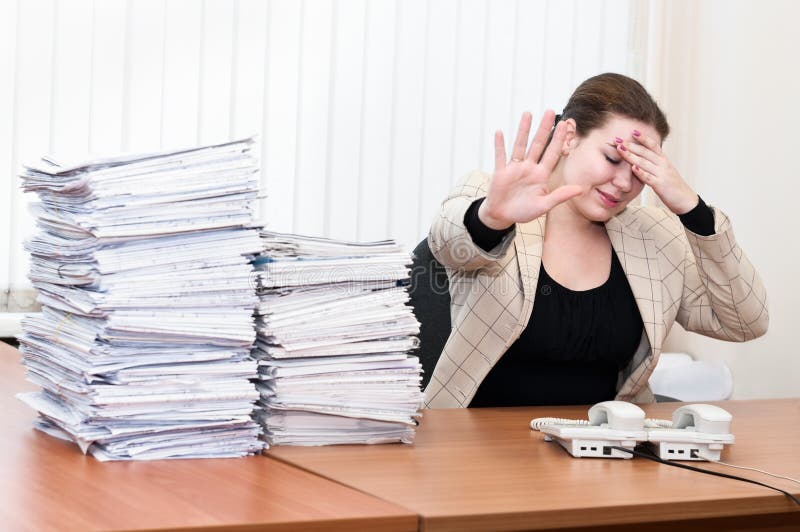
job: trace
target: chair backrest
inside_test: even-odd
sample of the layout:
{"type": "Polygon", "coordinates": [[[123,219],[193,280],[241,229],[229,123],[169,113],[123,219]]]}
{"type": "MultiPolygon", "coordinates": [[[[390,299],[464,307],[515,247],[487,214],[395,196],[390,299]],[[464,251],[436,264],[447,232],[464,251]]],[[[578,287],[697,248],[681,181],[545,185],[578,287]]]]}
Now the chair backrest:
{"type": "Polygon", "coordinates": [[[417,319],[420,323],[420,347],[413,353],[419,357],[424,370],[422,384],[423,388],[427,386],[435,366],[451,331],[449,283],[445,268],[432,255],[426,238],[420,242],[414,250],[409,289],[410,301],[417,319]]]}

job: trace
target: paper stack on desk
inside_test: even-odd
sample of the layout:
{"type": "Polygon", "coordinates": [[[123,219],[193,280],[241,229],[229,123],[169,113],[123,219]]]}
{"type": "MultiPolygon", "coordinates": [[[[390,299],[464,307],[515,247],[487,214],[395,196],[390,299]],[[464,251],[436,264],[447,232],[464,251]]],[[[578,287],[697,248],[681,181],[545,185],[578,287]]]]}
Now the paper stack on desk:
{"type": "Polygon", "coordinates": [[[42,231],[25,244],[32,256],[30,278],[40,293],[43,312],[26,317],[19,341],[29,379],[44,390],[20,395],[21,399],[41,413],[36,428],[72,441],[101,460],[245,456],[262,450],[261,427],[251,419],[258,393],[250,379],[257,378],[257,362],[249,355],[255,338],[253,312],[258,301],[254,288],[252,256],[260,251],[259,228],[253,224],[253,209],[258,193],[257,162],[250,152],[251,139],[200,148],[61,165],[47,159],[23,169],[23,189],[39,194],[37,223],[42,231]]]}
{"type": "Polygon", "coordinates": [[[404,283],[409,277],[410,256],[392,241],[356,243],[263,231],[263,255],[256,259],[260,301],[256,312],[258,336],[254,353],[259,362],[261,409],[256,415],[265,427],[265,435],[269,444],[312,445],[365,443],[412,442],[421,398],[421,366],[417,358],[406,354],[417,345],[418,323],[406,302],[409,298],[404,283]]]}

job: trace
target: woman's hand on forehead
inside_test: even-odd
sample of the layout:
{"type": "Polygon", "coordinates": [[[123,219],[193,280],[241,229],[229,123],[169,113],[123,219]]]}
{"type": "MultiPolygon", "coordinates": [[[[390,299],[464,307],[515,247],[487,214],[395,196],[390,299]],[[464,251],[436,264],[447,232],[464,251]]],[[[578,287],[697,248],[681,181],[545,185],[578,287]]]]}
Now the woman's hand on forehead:
{"type": "Polygon", "coordinates": [[[651,187],[665,205],[675,214],[685,214],[697,206],[699,199],[698,195],[686,182],[672,164],[662,150],[658,140],[638,130],[632,130],[629,141],[625,141],[619,138],[615,139],[618,153],[630,164],[634,175],[644,183],[651,187]]]}

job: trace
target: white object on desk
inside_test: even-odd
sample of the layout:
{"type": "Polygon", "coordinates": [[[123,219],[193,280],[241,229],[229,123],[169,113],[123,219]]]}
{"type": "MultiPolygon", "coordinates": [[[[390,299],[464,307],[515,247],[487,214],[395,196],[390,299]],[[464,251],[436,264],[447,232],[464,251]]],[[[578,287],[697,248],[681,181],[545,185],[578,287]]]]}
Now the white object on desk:
{"type": "Polygon", "coordinates": [[[719,460],[724,445],[734,443],[734,437],[730,430],[732,415],[722,408],[707,404],[684,405],[675,410],[671,420],[645,419],[645,413],[638,406],[622,401],[605,401],[591,407],[588,420],[578,420],[554,418],[534,418],[530,424],[531,428],[545,433],[545,441],[556,441],[574,457],[593,457],[632,458],[634,453],[628,453],[618,447],[633,450],[638,442],[648,441],[655,444],[662,460],[719,460]]]}
{"type": "Polygon", "coordinates": [[[649,383],[653,393],[688,402],[725,400],[731,397],[733,390],[733,378],[730,370],[724,362],[700,361],[692,359],[690,355],[683,353],[661,353],[658,363],[650,378],[649,383]]]}
{"type": "Polygon", "coordinates": [[[537,420],[531,421],[531,426],[546,434],[545,438],[555,440],[574,457],[605,457],[629,459],[634,455],[610,447],[621,447],[633,449],[639,441],[647,441],[647,433],[644,429],[645,412],[637,406],[623,401],[606,401],[597,404],[590,408],[587,422],[560,420],[565,423],[551,424],[536,424],[537,420]]]}
{"type": "Polygon", "coordinates": [[[0,338],[13,338],[22,332],[21,322],[24,316],[24,313],[8,313],[0,312],[0,338]]]}
{"type": "Polygon", "coordinates": [[[673,414],[671,428],[653,428],[648,430],[648,440],[656,444],[660,458],[664,460],[719,460],[724,445],[734,443],[734,437],[730,430],[732,417],[730,413],[719,407],[707,404],[695,404],[679,407],[673,414]]]}

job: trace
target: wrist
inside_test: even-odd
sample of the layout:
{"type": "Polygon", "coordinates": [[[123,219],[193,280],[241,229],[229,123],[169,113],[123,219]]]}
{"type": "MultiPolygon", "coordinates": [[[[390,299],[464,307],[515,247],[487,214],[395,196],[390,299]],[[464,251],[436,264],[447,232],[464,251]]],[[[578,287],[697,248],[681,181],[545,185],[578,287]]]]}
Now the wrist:
{"type": "Polygon", "coordinates": [[[691,192],[687,197],[679,202],[673,205],[671,209],[673,213],[679,216],[683,215],[691,211],[699,205],[700,199],[698,194],[691,192]]]}
{"type": "Polygon", "coordinates": [[[484,200],[479,207],[477,215],[479,219],[484,225],[493,230],[503,230],[507,229],[513,225],[513,222],[505,220],[493,214],[487,200],[484,200]]]}
{"type": "Polygon", "coordinates": [[[714,214],[710,207],[698,196],[699,201],[698,205],[688,212],[679,216],[680,221],[686,229],[698,235],[705,236],[709,236],[715,234],[715,219],[714,214]]]}

